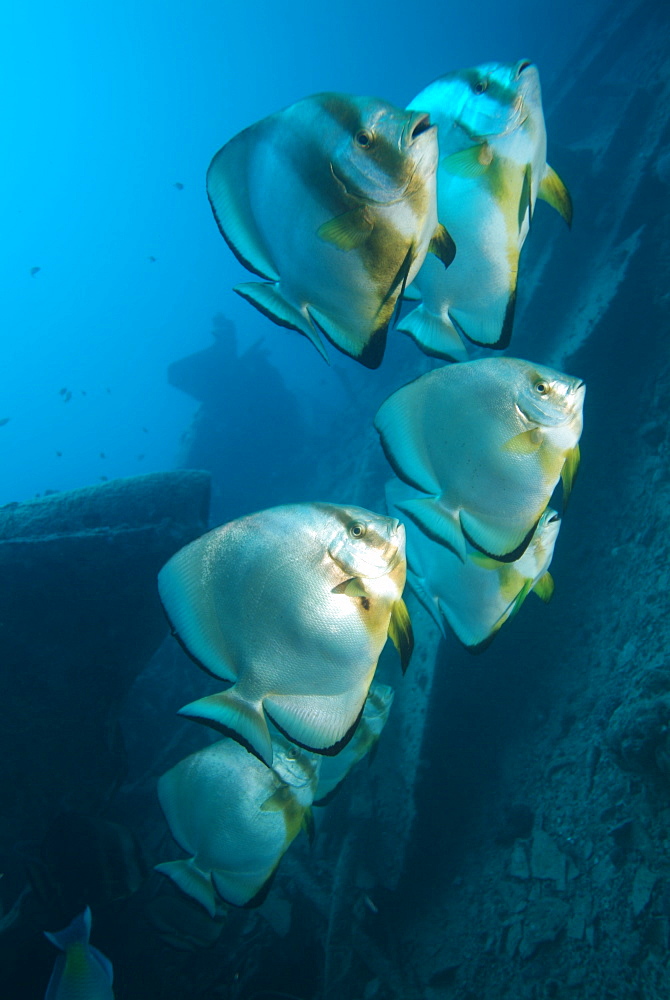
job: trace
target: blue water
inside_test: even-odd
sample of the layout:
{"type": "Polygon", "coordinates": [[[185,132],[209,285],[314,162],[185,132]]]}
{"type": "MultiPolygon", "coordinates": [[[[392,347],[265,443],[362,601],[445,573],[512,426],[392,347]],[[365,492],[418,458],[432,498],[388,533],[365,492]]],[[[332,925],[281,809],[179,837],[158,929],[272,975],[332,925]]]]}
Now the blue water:
{"type": "MultiPolygon", "coordinates": [[[[3,154],[0,165],[3,230],[0,271],[1,330],[0,417],[12,419],[0,429],[0,504],[111,478],[172,467],[196,403],[166,383],[167,364],[210,343],[211,316],[222,310],[236,323],[242,347],[262,338],[291,391],[305,401],[318,401],[329,388],[329,373],[307,341],[264,322],[229,289],[248,275],[228,251],[215,226],[205,194],[204,173],[213,154],[231,136],[250,123],[309,94],[324,90],[377,95],[402,105],[443,71],[493,59],[512,62],[527,56],[539,64],[547,98],[601,4],[572,1],[549,6],[540,17],[532,0],[466,6],[421,0],[411,6],[347,0],[332,7],[298,2],[256,4],[127,2],[101,6],[72,1],[57,5],[39,2],[5,8],[0,53],[3,76],[3,154]]],[[[350,370],[355,364],[337,357],[336,363],[350,370]]]]}

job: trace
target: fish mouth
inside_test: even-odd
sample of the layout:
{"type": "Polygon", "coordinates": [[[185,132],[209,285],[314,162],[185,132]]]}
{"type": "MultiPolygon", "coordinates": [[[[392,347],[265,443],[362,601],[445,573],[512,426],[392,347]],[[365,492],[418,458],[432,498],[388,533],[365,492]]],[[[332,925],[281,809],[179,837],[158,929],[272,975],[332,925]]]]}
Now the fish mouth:
{"type": "Polygon", "coordinates": [[[532,62],[528,60],[522,60],[516,65],[515,75],[515,79],[518,80],[523,72],[527,69],[533,66],[532,62]]]}
{"type": "Polygon", "coordinates": [[[418,112],[413,113],[408,124],[403,131],[402,136],[402,143],[406,146],[411,146],[423,135],[431,131],[436,131],[437,127],[430,120],[430,115],[426,112],[418,112]]]}
{"type": "Polygon", "coordinates": [[[414,190],[418,183],[423,184],[427,172],[424,163],[428,157],[434,156],[434,168],[429,171],[430,174],[436,172],[438,160],[437,133],[437,125],[431,122],[428,112],[415,112],[401,135],[399,146],[401,151],[410,152],[413,163],[411,172],[398,200],[402,200],[409,193],[414,190]]]}

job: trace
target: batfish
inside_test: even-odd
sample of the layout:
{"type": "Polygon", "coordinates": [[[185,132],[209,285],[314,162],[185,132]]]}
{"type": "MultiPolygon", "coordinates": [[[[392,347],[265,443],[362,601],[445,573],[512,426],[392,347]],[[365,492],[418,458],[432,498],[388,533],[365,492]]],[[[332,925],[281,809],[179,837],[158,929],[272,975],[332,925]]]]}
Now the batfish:
{"type": "Polygon", "coordinates": [[[489,63],[442,76],[414,98],[408,108],[428,112],[437,125],[440,157],[437,180],[438,218],[456,242],[457,255],[447,271],[429,254],[414,284],[423,302],[403,319],[398,328],[409,334],[427,354],[461,361],[468,355],[463,339],[488,348],[505,348],[509,343],[513,322],[519,258],[538,196],[553,205],[570,225],[572,214],[571,198],[556,172],[546,163],[546,134],[537,67],[525,60],[512,64],[489,63]]]}
{"type": "MultiPolygon", "coordinates": [[[[461,561],[452,550],[428,537],[417,525],[407,520],[408,583],[445,635],[445,622],[461,642],[472,652],[479,652],[487,646],[502,626],[516,614],[529,593],[533,590],[543,601],[548,601],[553,593],[553,579],[548,571],[560,527],[560,518],[556,511],[548,507],[544,512],[526,550],[516,561],[509,563],[499,562],[468,546],[465,559],[461,561]]],[[[396,479],[387,484],[386,493],[389,511],[395,511],[397,502],[420,494],[396,479]]]]}
{"type": "Polygon", "coordinates": [[[388,718],[394,695],[393,687],[373,680],[363,711],[361,721],[351,741],[335,756],[322,758],[314,801],[315,805],[325,805],[335,793],[352,768],[375,747],[388,718]]]}
{"type": "Polygon", "coordinates": [[[319,759],[298,749],[277,736],[274,742],[274,765],[270,769],[233,739],[225,738],[187,757],[160,778],[158,784],[159,800],[174,839],[192,857],[157,865],[156,870],[170,877],[180,889],[202,904],[211,916],[215,917],[217,893],[224,901],[239,906],[260,903],[264,895],[263,891],[289,845],[304,825],[316,788],[319,759]]]}
{"type": "Polygon", "coordinates": [[[560,477],[563,482],[563,503],[567,501],[579,463],[579,446],[585,385],[580,379],[517,358],[495,357],[446,366],[431,371],[395,392],[381,406],[374,420],[386,455],[397,476],[422,494],[396,503],[397,509],[420,526],[428,536],[452,549],[464,561],[468,544],[501,562],[517,561],[527,547],[560,477]]]}
{"type": "Polygon", "coordinates": [[[57,957],[45,995],[46,1000],[114,1000],[113,986],[113,969],[109,960],[99,951],[89,944],[92,918],[90,908],[86,907],[65,929],[58,932],[44,932],[47,939],[64,953],[57,957]]]}
{"type": "Polygon", "coordinates": [[[436,198],[437,136],[427,114],[399,109],[381,99],[325,93],[308,97],[260,121],[233,137],[214,157],[207,173],[207,191],[214,215],[224,238],[243,265],[266,281],[242,283],[233,289],[276,323],[303,333],[327,360],[320,331],[343,352],[370,368],[378,368],[384,353],[387,329],[400,293],[416,275],[429,248],[448,266],[454,256],[453,240],[437,221],[436,198]]]}
{"type": "Polygon", "coordinates": [[[225,692],[202,698],[182,708],[180,713],[236,736],[268,765],[272,764],[272,748],[267,717],[297,745],[322,753],[335,753],[351,738],[360,716],[381,651],[389,635],[400,652],[404,669],[412,649],[411,623],[401,596],[405,581],[405,531],[398,521],[359,508],[320,503],[305,503],[272,508],[234,521],[211,531],[178,552],[159,573],[159,593],[173,630],[191,656],[212,675],[235,683],[225,692]]]}

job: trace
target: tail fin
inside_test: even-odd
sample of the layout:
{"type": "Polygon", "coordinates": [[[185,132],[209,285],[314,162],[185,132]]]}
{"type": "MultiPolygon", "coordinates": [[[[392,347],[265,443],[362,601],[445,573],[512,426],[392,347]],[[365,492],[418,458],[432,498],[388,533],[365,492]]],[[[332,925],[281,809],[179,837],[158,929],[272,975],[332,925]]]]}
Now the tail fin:
{"type": "Polygon", "coordinates": [[[411,337],[426,354],[435,357],[455,361],[464,361],[468,359],[467,350],[457,330],[450,322],[432,314],[422,303],[402,318],[397,328],[411,337]]]}
{"type": "Polygon", "coordinates": [[[202,905],[213,919],[216,913],[216,896],[210,875],[204,872],[194,863],[193,859],[183,859],[155,865],[155,870],[169,877],[179,889],[202,905]]]}
{"type": "Polygon", "coordinates": [[[270,734],[261,704],[252,703],[239,696],[234,686],[227,691],[204,697],[188,704],[179,710],[179,714],[183,715],[210,726],[229,735],[244,745],[268,766],[272,766],[273,752],[270,734]]]}
{"type": "Polygon", "coordinates": [[[68,947],[78,944],[88,944],[90,935],[92,918],[90,907],[87,906],[85,910],[74,918],[68,926],[62,930],[57,932],[43,932],[49,941],[62,951],[66,951],[68,947]]]}

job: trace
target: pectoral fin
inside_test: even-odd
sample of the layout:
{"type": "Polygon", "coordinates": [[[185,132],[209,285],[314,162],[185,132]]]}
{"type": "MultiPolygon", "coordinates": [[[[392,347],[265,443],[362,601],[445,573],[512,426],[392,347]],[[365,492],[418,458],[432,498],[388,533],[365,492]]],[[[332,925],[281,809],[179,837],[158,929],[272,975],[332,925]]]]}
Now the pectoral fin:
{"type": "Polygon", "coordinates": [[[578,472],[580,461],[580,452],[579,445],[576,445],[568,451],[565,460],[561,473],[561,477],[563,488],[563,511],[567,508],[572,489],[578,472]]]}
{"type": "Polygon", "coordinates": [[[543,436],[541,431],[536,428],[519,433],[506,441],[502,447],[506,451],[510,452],[517,455],[531,455],[537,452],[543,441],[543,436]]]}
{"type": "Polygon", "coordinates": [[[292,789],[283,782],[276,790],[260,807],[261,811],[268,812],[282,812],[286,830],[286,840],[286,848],[303,828],[309,833],[309,820],[305,817],[309,810],[299,803],[292,789]]]}
{"type": "Polygon", "coordinates": [[[330,363],[318,333],[310,321],[309,317],[297,308],[284,297],[276,283],[266,283],[246,282],[235,286],[233,290],[256,307],[259,311],[279,325],[297,331],[307,337],[313,344],[327,363],[330,363]]]}
{"type": "Polygon", "coordinates": [[[273,751],[270,733],[260,704],[252,703],[240,697],[232,686],[228,691],[204,697],[188,704],[179,710],[179,714],[203,723],[232,737],[245,746],[269,767],[273,760],[273,751]]]}
{"type": "Polygon", "coordinates": [[[538,197],[556,209],[570,228],[572,222],[573,212],[572,200],[568,191],[558,174],[547,164],[538,192],[538,197]]]}
{"type": "Polygon", "coordinates": [[[317,231],[317,235],[323,240],[332,244],[344,251],[350,251],[358,248],[363,245],[370,235],[374,227],[374,223],[370,218],[366,208],[360,207],[337,216],[322,224],[317,231]]]}
{"type": "Polygon", "coordinates": [[[333,593],[342,594],[353,598],[360,597],[365,597],[369,596],[361,583],[360,578],[352,578],[335,586],[332,590],[333,593]]]}
{"type": "Polygon", "coordinates": [[[554,591],[554,582],[553,578],[549,572],[545,572],[536,582],[533,588],[534,591],[543,602],[548,603],[552,596],[554,591]]]}
{"type": "Polygon", "coordinates": [[[414,646],[414,640],[412,626],[409,614],[404,601],[400,598],[394,603],[391,614],[388,634],[400,656],[402,673],[404,674],[409,664],[414,646]]]}
{"type": "Polygon", "coordinates": [[[484,175],[493,161],[493,152],[488,143],[485,142],[454,153],[442,158],[440,162],[440,167],[450,174],[469,179],[475,179],[484,175]]]}
{"type": "Polygon", "coordinates": [[[446,269],[452,263],[456,254],[456,245],[444,225],[439,224],[429,243],[428,252],[433,253],[443,263],[446,269]]]}

